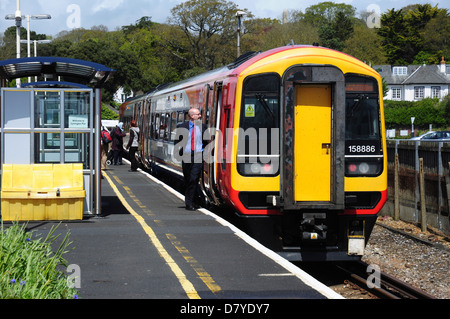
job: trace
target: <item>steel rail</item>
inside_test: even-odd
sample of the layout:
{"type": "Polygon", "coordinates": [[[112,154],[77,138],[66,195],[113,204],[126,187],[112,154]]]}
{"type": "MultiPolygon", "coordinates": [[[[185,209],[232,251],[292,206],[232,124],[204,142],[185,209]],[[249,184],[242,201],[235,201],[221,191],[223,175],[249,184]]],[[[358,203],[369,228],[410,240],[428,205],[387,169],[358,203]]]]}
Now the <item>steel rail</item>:
{"type": "Polygon", "coordinates": [[[437,298],[407,283],[384,272],[380,272],[380,287],[369,288],[367,285],[368,274],[366,272],[368,265],[363,262],[358,262],[356,263],[352,263],[348,265],[344,264],[336,264],[336,267],[347,274],[352,282],[353,280],[357,286],[378,297],[386,299],[437,299],[437,298]]]}

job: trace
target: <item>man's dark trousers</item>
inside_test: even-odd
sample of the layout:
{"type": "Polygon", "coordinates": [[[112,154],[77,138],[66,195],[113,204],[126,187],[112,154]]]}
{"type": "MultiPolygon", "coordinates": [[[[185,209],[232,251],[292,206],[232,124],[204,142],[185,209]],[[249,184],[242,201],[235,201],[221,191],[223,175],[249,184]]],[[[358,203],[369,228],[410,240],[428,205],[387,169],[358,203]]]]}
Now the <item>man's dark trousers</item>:
{"type": "Polygon", "coordinates": [[[202,152],[192,153],[191,154],[190,162],[186,161],[182,161],[182,166],[185,185],[186,189],[185,190],[185,203],[186,207],[195,207],[195,201],[197,190],[199,180],[202,169],[202,152]]]}

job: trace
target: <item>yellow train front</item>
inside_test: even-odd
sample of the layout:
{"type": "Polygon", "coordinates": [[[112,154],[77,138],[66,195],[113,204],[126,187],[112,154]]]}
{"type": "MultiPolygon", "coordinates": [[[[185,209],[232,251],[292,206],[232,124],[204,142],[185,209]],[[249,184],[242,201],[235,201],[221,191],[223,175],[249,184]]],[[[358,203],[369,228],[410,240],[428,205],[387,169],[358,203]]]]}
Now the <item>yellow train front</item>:
{"type": "Polygon", "coordinates": [[[219,159],[216,168],[219,178],[217,185],[218,191],[228,204],[237,208],[242,227],[251,235],[264,244],[274,249],[289,260],[348,260],[360,258],[374,225],[379,211],[386,201],[387,181],[387,170],[382,87],[381,78],[375,70],[355,58],[333,50],[311,46],[293,46],[271,50],[239,66],[236,88],[234,109],[231,113],[233,120],[233,134],[222,133],[225,137],[224,143],[233,150],[226,159],[219,159]],[[227,172],[220,173],[226,167],[227,172]]]}
{"type": "Polygon", "coordinates": [[[164,168],[181,176],[181,164],[176,158],[176,125],[185,119],[186,112],[191,106],[201,109],[203,122],[208,128],[209,143],[204,152],[204,165],[200,183],[205,199],[210,203],[227,207],[226,212],[237,215],[241,227],[257,240],[291,260],[347,260],[360,258],[376,220],[378,213],[386,201],[387,181],[386,149],[381,79],[378,73],[366,64],[348,55],[330,49],[313,46],[288,46],[261,53],[250,54],[230,65],[179,83],[172,84],[135,99],[128,105],[141,129],[142,145],[138,157],[144,166],[150,168],[164,168]]]}

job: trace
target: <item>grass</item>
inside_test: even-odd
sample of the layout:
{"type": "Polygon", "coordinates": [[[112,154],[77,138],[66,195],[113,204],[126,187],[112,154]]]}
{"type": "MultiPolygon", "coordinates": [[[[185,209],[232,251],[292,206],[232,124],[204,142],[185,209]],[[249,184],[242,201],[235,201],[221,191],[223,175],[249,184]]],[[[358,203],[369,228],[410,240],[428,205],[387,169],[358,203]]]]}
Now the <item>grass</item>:
{"type": "Polygon", "coordinates": [[[20,225],[14,222],[9,228],[5,228],[2,222],[0,236],[0,299],[69,299],[78,298],[78,294],[77,290],[69,285],[65,273],[60,270],[63,267],[67,267],[67,263],[63,256],[70,244],[69,239],[69,232],[65,235],[56,251],[52,251],[52,245],[60,235],[54,235],[57,227],[52,227],[47,236],[44,238],[36,236],[32,233],[26,231],[26,224],[20,225]]]}

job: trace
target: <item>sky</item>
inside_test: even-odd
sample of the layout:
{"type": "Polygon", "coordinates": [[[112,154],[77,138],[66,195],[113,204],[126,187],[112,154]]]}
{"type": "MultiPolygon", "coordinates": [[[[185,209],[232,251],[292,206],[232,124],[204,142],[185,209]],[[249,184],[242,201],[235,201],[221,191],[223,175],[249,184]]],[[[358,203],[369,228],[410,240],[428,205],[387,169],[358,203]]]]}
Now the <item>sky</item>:
{"type": "MultiPolygon", "coordinates": [[[[47,14],[51,15],[51,20],[30,20],[31,30],[39,34],[55,36],[61,31],[79,28],[89,29],[93,26],[102,25],[106,26],[110,32],[124,26],[135,24],[142,16],[149,16],[153,22],[165,23],[170,16],[170,9],[186,0],[58,0],[0,0],[0,33],[4,32],[8,27],[15,25],[13,20],[6,20],[5,16],[16,12],[18,1],[19,1],[21,14],[24,16],[28,15],[47,14]]],[[[241,10],[249,10],[256,18],[266,18],[281,19],[284,10],[300,10],[304,12],[307,7],[325,1],[303,0],[226,0],[236,3],[241,10]]],[[[450,10],[450,1],[446,0],[348,0],[330,0],[336,3],[345,3],[356,7],[357,12],[366,11],[372,12],[372,14],[383,13],[392,8],[399,9],[410,4],[422,4],[429,3],[433,6],[438,5],[439,8],[446,8],[450,10]]],[[[26,20],[22,26],[27,27],[26,20]]]]}

